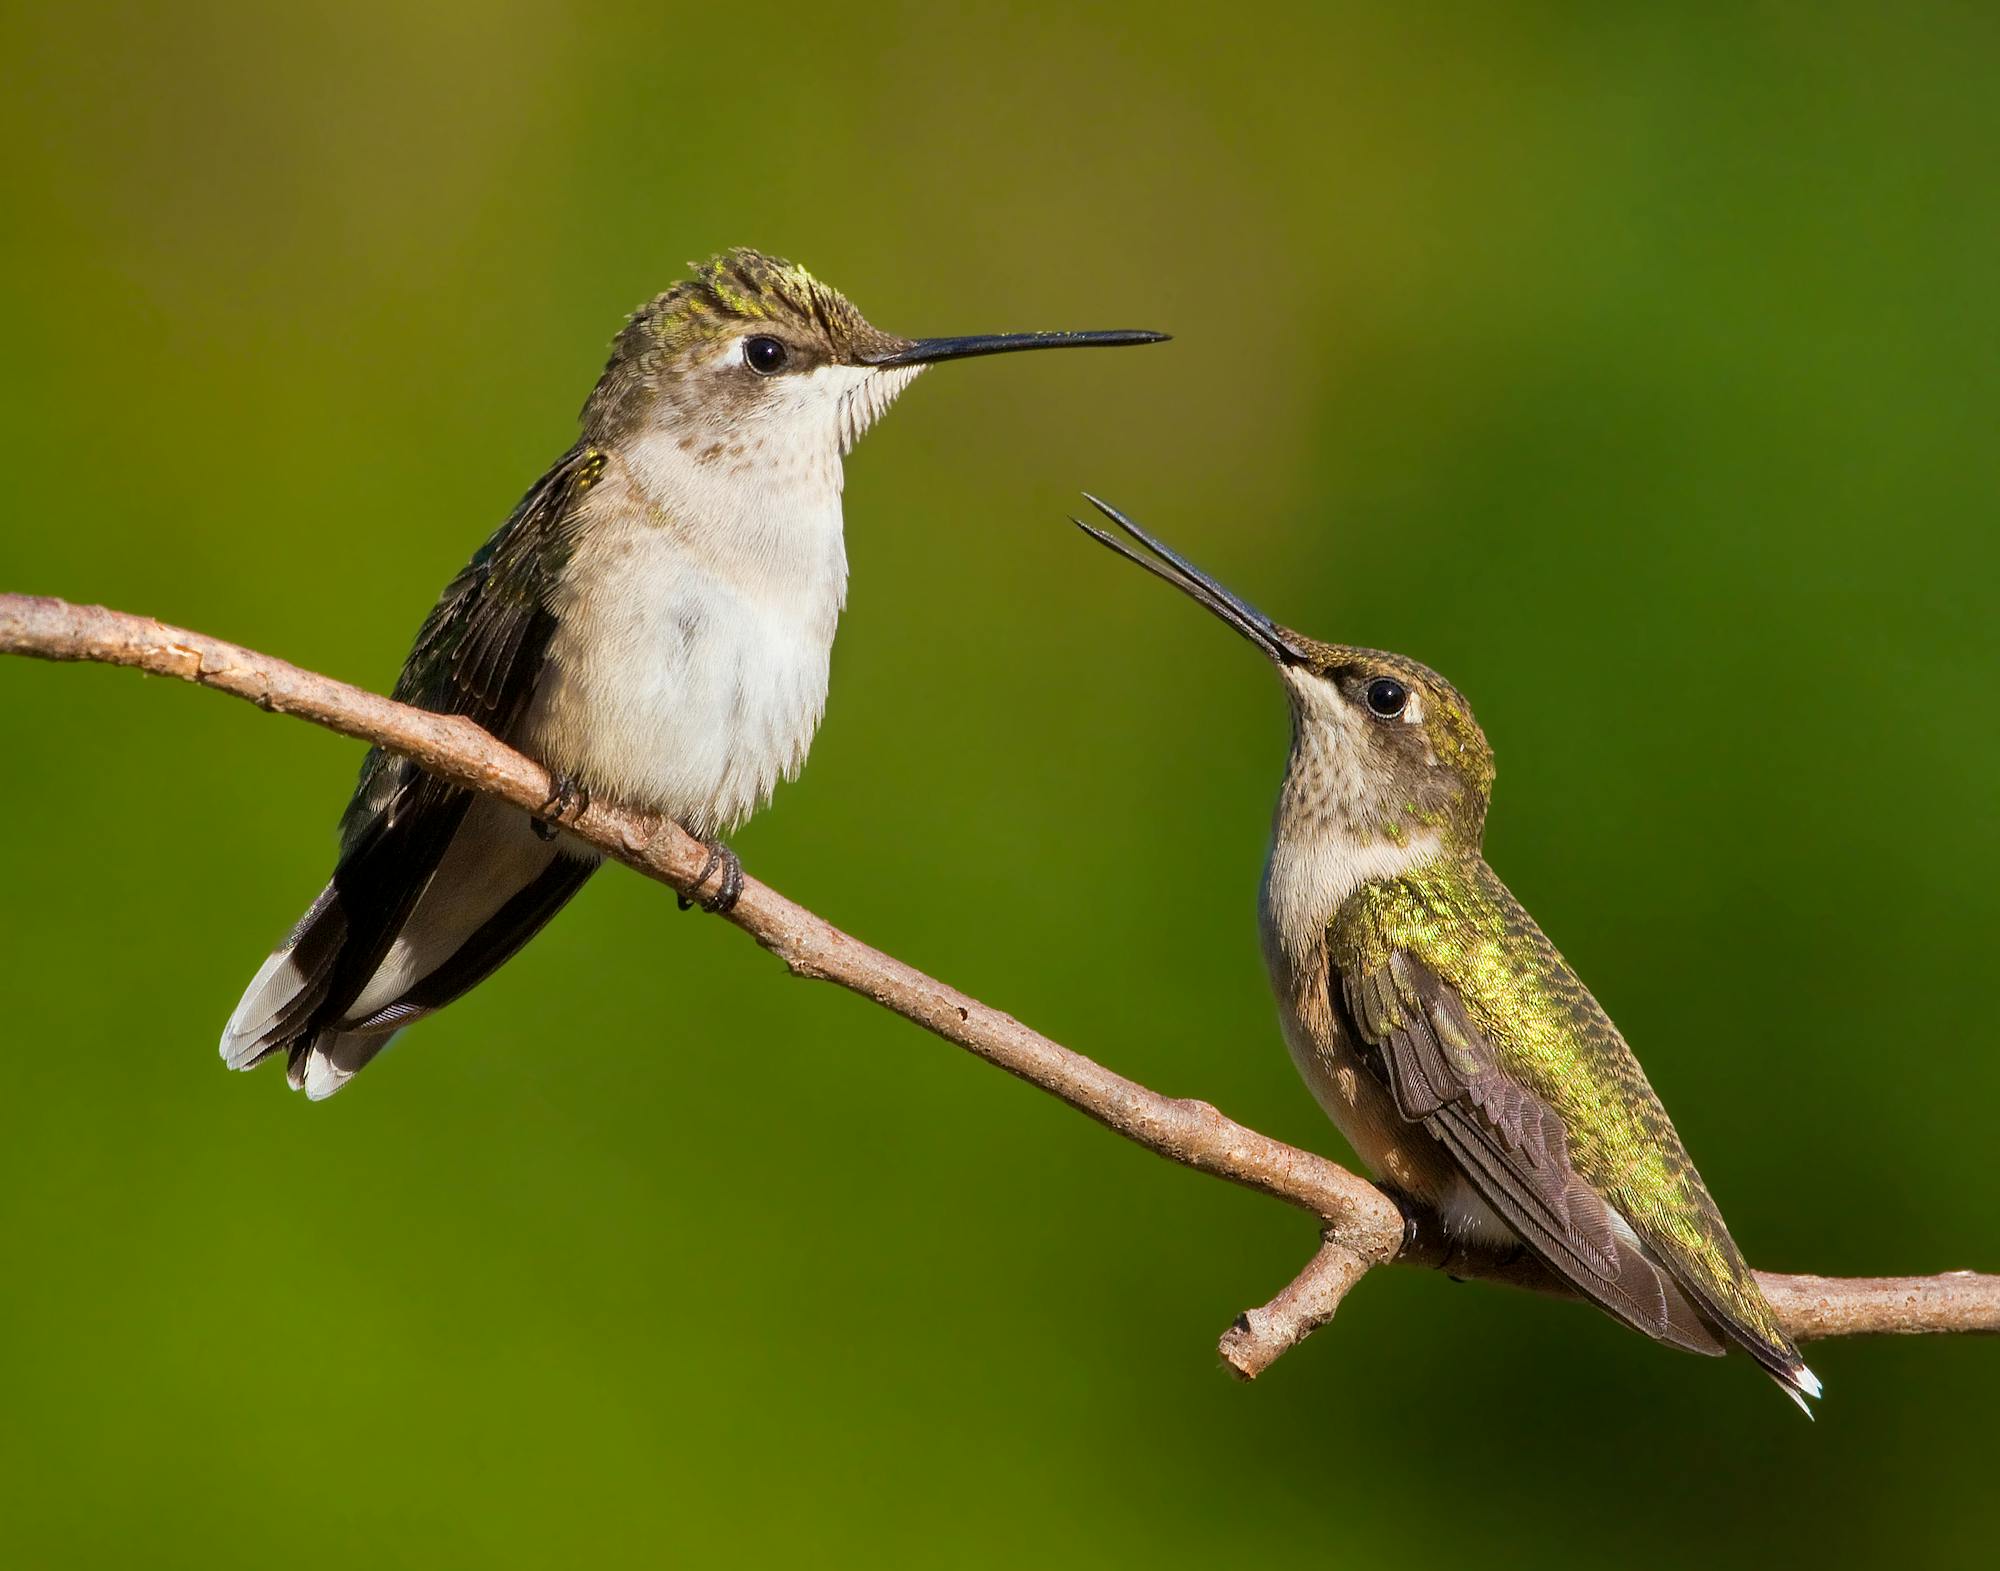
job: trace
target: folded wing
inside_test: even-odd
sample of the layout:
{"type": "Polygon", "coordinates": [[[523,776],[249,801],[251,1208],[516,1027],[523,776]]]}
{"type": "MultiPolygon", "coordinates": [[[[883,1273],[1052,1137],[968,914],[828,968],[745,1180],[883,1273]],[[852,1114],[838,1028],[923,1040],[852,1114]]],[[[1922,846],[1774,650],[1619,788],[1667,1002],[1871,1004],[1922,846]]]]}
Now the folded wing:
{"type": "MultiPolygon", "coordinates": [[[[338,1089],[404,1025],[458,996],[510,957],[576,892],[597,860],[535,836],[526,815],[441,781],[404,759],[374,748],[341,823],[341,856],[331,880],[288,938],[255,976],[222,1035],[221,1054],[232,1068],[247,1068],[283,1050],[291,1082],[318,1099],[338,1089]]],[[[547,599],[574,539],[583,499],[602,471],[602,456],[580,445],[549,471],[447,589],[426,619],[394,691],[398,700],[441,713],[465,715],[501,737],[509,736],[532,699],[555,625],[547,599]]]]}

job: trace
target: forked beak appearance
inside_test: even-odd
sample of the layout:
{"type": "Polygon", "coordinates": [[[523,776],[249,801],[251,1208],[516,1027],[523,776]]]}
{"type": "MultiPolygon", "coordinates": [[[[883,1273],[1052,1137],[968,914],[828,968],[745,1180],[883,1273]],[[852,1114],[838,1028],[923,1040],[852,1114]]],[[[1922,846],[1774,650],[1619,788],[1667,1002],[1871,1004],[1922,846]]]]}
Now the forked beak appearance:
{"type": "Polygon", "coordinates": [[[948,360],[1043,349],[1125,346],[1167,341],[1169,334],[1142,330],[1112,330],[1061,332],[1019,333],[919,339],[865,363],[878,368],[924,365],[948,360]]]}
{"type": "Polygon", "coordinates": [[[1304,658],[1287,631],[1099,498],[1084,493],[1090,503],[1152,555],[1140,555],[1110,534],[1074,517],[1072,522],[1108,549],[1176,587],[1245,637],[1277,664],[1291,664],[1304,658]]]}

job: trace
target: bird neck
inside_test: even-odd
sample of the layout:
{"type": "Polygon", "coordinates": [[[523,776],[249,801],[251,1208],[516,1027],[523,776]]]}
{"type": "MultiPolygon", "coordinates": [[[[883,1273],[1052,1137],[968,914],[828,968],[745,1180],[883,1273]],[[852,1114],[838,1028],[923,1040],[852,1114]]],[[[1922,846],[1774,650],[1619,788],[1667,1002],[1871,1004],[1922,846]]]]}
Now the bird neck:
{"type": "Polygon", "coordinates": [[[1450,851],[1450,825],[1415,821],[1391,801],[1393,782],[1380,776],[1360,749],[1328,727],[1295,723],[1291,755],[1275,813],[1261,901],[1266,936],[1295,958],[1315,953],[1334,914],[1363,883],[1402,876],[1450,851]]]}
{"type": "Polygon", "coordinates": [[[1315,952],[1333,915],[1362,884],[1404,876],[1446,853],[1442,832],[1432,828],[1383,832],[1358,823],[1343,810],[1339,800],[1312,789],[1296,789],[1289,779],[1277,809],[1264,875],[1261,906],[1267,936],[1296,958],[1315,952]]]}
{"type": "Polygon", "coordinates": [[[830,597],[835,610],[843,600],[847,570],[842,529],[842,464],[837,446],[774,441],[756,432],[708,436],[662,428],[629,439],[622,452],[638,500],[654,523],[671,530],[675,545],[735,590],[762,597],[830,597]]]}

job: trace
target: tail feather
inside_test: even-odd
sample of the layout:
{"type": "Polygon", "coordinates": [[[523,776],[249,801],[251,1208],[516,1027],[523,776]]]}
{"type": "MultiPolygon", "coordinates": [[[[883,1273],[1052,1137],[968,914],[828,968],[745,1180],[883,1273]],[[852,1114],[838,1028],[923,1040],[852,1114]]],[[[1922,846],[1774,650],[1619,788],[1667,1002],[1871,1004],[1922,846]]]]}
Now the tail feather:
{"type": "Polygon", "coordinates": [[[251,981],[223,1031],[219,1051],[228,1068],[246,1070],[292,1042],[324,998],[331,969],[348,926],[334,884],[328,884],[288,937],[266,960],[251,981]]]}
{"type": "Polygon", "coordinates": [[[246,1069],[283,1050],[288,1082],[315,1101],[331,1096],[392,1041],[403,1026],[451,1001],[503,964],[561,908],[595,869],[598,859],[565,842],[547,843],[534,834],[526,814],[484,798],[469,809],[459,803],[444,844],[435,856],[411,855],[411,836],[392,834],[366,838],[357,845],[284,944],[257,971],[223,1031],[219,1052],[230,1069],[246,1069]]]}
{"type": "Polygon", "coordinates": [[[396,1029],[385,1030],[328,1030],[292,1045],[288,1052],[287,1081],[294,1090],[303,1090],[310,1101],[321,1101],[333,1095],[399,1034],[396,1029]]]}
{"type": "Polygon", "coordinates": [[[1784,1392],[1811,1421],[1815,1416],[1807,1398],[1819,1399],[1823,1393],[1822,1383],[1810,1368],[1801,1360],[1779,1370],[1767,1364],[1766,1368],[1784,1392]]]}
{"type": "Polygon", "coordinates": [[[1713,1325],[1753,1357],[1762,1368],[1809,1419],[1815,1417],[1807,1399],[1819,1399],[1823,1393],[1822,1383],[1802,1358],[1795,1344],[1783,1333],[1746,1267],[1740,1267],[1755,1302],[1748,1312],[1731,1309],[1713,1288],[1691,1273],[1681,1274],[1680,1281],[1713,1325]]]}

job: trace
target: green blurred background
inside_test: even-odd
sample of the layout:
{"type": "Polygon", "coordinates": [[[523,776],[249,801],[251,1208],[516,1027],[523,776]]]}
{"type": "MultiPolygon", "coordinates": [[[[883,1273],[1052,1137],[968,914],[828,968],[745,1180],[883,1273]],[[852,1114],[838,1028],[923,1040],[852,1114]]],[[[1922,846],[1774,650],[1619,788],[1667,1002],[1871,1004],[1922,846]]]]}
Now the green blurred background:
{"type": "MultiPolygon", "coordinates": [[[[737,843],[751,869],[857,932],[1149,1083],[1338,1154],[1277,1040],[1251,912],[1286,724],[1270,675],[1220,627],[1080,541],[1062,519],[1086,485],[1125,506],[1288,622],[1430,660],[1472,697],[1502,760],[1488,850],[1633,1038],[1747,1250],[1763,1266],[1857,1273],[2000,1265],[1992,1158],[2000,717],[1996,16],[1975,5],[1094,7],[1004,10],[340,5],[11,7],[0,40],[7,339],[0,584],[147,611],[384,689],[434,594],[557,452],[624,313],[712,249],[747,242],[800,259],[896,331],[1158,325],[1168,349],[951,367],[924,379],[848,466],[853,592],[813,766],[737,843]]],[[[614,869],[506,970],[321,1108],[215,1063],[214,1038],[250,973],[323,880],[358,747],[175,683],[0,661],[0,927],[9,1085],[0,1121],[0,1558],[17,1565],[1238,1564],[1990,1564],[2000,1347],[1968,1339],[1818,1346],[1830,1397],[1810,1429],[1750,1366],[1675,1357],[1579,1308],[1387,1271],[1255,1388],[1223,1377],[1213,1337],[1307,1258],[1310,1227],[1279,1205],[1176,1170],[852,997],[794,983],[738,934],[614,869]]]]}

